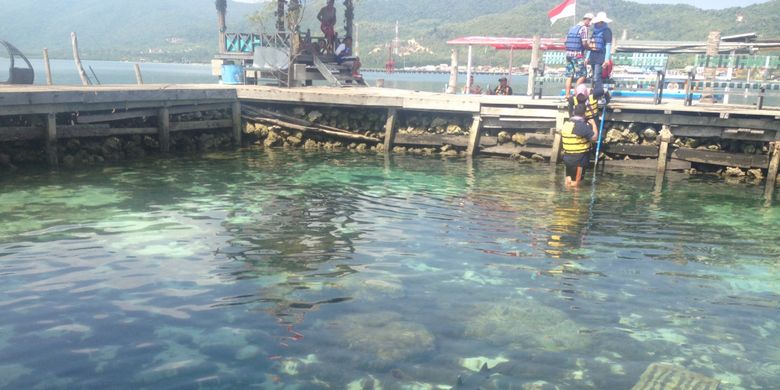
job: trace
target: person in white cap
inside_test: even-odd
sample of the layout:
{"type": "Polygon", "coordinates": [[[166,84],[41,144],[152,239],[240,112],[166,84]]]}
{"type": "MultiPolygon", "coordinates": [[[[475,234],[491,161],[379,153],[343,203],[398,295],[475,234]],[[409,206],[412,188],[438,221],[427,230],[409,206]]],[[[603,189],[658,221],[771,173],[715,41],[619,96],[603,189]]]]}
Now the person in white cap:
{"type": "Polygon", "coordinates": [[[592,13],[586,13],[583,17],[582,21],[571,28],[567,34],[565,43],[566,49],[566,56],[565,87],[564,100],[569,100],[570,93],[573,80],[577,79],[577,84],[584,83],[587,76],[587,66],[585,62],[585,52],[589,49],[588,32],[588,28],[594,16],[592,13]]]}
{"type": "Polygon", "coordinates": [[[590,51],[588,61],[592,68],[593,84],[593,94],[603,105],[604,99],[604,94],[602,68],[605,62],[610,60],[613,39],[612,32],[608,25],[612,20],[608,18],[605,12],[600,12],[590,21],[593,26],[593,33],[590,43],[590,51]]]}

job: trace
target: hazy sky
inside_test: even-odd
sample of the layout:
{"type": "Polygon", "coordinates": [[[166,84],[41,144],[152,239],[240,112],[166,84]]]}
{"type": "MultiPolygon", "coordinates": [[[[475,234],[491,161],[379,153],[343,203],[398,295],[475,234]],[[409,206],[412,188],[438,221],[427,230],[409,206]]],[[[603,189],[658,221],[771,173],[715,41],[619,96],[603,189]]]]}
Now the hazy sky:
{"type": "Polygon", "coordinates": [[[660,3],[667,4],[687,4],[704,9],[720,9],[732,7],[739,7],[766,2],[766,0],[689,0],[685,1],[665,0],[631,0],[639,3],[648,4],[656,4],[660,3]]]}
{"type": "MultiPolygon", "coordinates": [[[[646,4],[660,3],[671,4],[688,4],[704,9],[719,9],[731,7],[745,6],[748,5],[765,2],[767,0],[687,0],[683,1],[677,0],[628,0],[646,4]]],[[[264,2],[269,0],[234,0],[239,2],[253,3],[264,2]]],[[[556,0],[550,0],[551,5],[556,2],[556,0]]]]}

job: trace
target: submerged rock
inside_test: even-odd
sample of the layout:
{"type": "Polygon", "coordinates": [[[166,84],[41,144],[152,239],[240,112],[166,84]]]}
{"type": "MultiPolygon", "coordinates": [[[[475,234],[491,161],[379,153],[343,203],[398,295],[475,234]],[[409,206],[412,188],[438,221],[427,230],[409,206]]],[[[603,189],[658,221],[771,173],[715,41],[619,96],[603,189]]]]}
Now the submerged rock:
{"type": "Polygon", "coordinates": [[[521,145],[525,145],[527,141],[527,138],[525,134],[521,133],[515,133],[514,135],[513,133],[511,140],[516,144],[521,145]]]}
{"type": "Polygon", "coordinates": [[[497,136],[497,140],[499,144],[503,144],[506,143],[512,139],[512,137],[510,137],[509,133],[505,131],[500,131],[497,136]]]}
{"type": "Polygon", "coordinates": [[[268,135],[263,144],[266,147],[272,147],[279,146],[283,143],[283,139],[275,132],[277,131],[269,131],[268,135]]]}
{"type": "Polygon", "coordinates": [[[743,177],[746,175],[744,171],[740,168],[736,167],[729,167],[721,174],[725,177],[743,177]]]}
{"type": "Polygon", "coordinates": [[[762,170],[760,169],[751,169],[747,171],[747,176],[756,180],[760,180],[764,179],[764,174],[762,170]]]}
{"type": "Polygon", "coordinates": [[[488,341],[496,345],[508,346],[515,349],[539,348],[548,351],[560,351],[578,349],[590,344],[590,338],[579,333],[579,326],[573,321],[568,318],[564,312],[541,304],[532,299],[526,299],[519,302],[488,303],[477,307],[463,317],[468,319],[465,323],[465,336],[488,341]]]}
{"type": "Polygon", "coordinates": [[[375,312],[368,314],[356,314],[343,316],[334,323],[333,336],[337,342],[347,348],[373,355],[375,359],[374,363],[383,366],[405,360],[415,355],[429,351],[433,348],[434,336],[422,325],[404,320],[401,314],[393,312],[375,312]]]}

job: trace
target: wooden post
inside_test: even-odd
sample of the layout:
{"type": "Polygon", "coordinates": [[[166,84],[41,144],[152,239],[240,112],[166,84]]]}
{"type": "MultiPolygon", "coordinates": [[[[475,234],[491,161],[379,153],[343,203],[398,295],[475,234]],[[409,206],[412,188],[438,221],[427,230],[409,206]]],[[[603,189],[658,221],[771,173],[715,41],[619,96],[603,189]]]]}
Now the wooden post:
{"type": "Polygon", "coordinates": [[[659,179],[663,181],[665,174],[667,166],[668,158],[668,151],[669,145],[672,140],[672,135],[669,126],[664,125],[660,133],[660,142],[658,159],[657,163],[656,180],[656,185],[659,179]]]}
{"type": "Polygon", "coordinates": [[[144,83],[140,67],[140,65],[136,63],[134,66],[135,74],[138,86],[139,85],[143,85],[144,83]]]}
{"type": "Polygon", "coordinates": [[[227,27],[226,26],[227,0],[217,0],[215,3],[216,9],[218,13],[218,24],[219,53],[221,54],[226,53],[226,48],[225,35],[227,27]]]}
{"type": "Polygon", "coordinates": [[[773,198],[779,167],[780,169],[780,142],[775,142],[770,149],[772,153],[770,163],[768,169],[765,192],[764,196],[766,201],[770,204],[773,198]]]}
{"type": "Polygon", "coordinates": [[[536,70],[539,65],[539,59],[540,53],[541,39],[539,35],[535,35],[533,38],[532,54],[531,61],[529,67],[528,83],[527,96],[533,96],[534,92],[535,81],[536,75],[536,70]]]}
{"type": "Polygon", "coordinates": [[[83,85],[91,85],[91,81],[90,81],[84,68],[81,62],[80,56],[79,54],[77,36],[75,32],[71,32],[72,44],[72,49],[73,55],[77,70],[81,79],[83,85]]]}
{"type": "Polygon", "coordinates": [[[43,58],[44,64],[47,83],[47,85],[53,85],[53,82],[49,57],[48,50],[49,49],[45,48],[43,50],[43,58]]]}
{"type": "Polygon", "coordinates": [[[168,107],[164,107],[159,109],[158,116],[158,131],[160,148],[161,152],[166,153],[170,152],[170,112],[168,107]]]}
{"type": "Polygon", "coordinates": [[[459,51],[457,48],[451,50],[451,63],[450,76],[448,85],[446,93],[449,94],[457,94],[458,69],[459,51]]]}
{"type": "Polygon", "coordinates": [[[478,154],[481,136],[482,124],[482,120],[481,115],[477,114],[473,116],[473,121],[470,129],[469,140],[467,151],[467,156],[472,157],[478,154]]]}
{"type": "Polygon", "coordinates": [[[240,100],[232,103],[233,138],[234,145],[241,147],[242,143],[242,113],[240,100]]]}
{"type": "Polygon", "coordinates": [[[48,113],[46,117],[46,123],[45,144],[47,156],[49,164],[53,167],[57,167],[58,165],[57,131],[56,122],[56,114],[52,113],[48,113]]]}
{"type": "Polygon", "coordinates": [[[470,94],[472,86],[471,82],[472,72],[472,66],[473,50],[472,45],[469,45],[468,48],[467,66],[466,83],[466,89],[465,94],[470,94]]]}
{"type": "MultiPolygon", "coordinates": [[[[719,46],[721,38],[721,33],[717,31],[714,31],[709,33],[706,49],[706,55],[709,57],[714,57],[718,55],[719,51],[719,46]]],[[[707,103],[711,104],[715,103],[714,91],[712,87],[705,87],[702,91],[702,95],[699,101],[701,103],[707,103]]],[[[705,82],[710,82],[710,84],[715,81],[716,71],[716,67],[709,66],[704,69],[704,78],[705,82]]]]}
{"type": "Polygon", "coordinates": [[[389,108],[386,122],[385,126],[385,130],[384,147],[385,153],[390,153],[394,145],[396,135],[397,131],[397,108],[389,108]]]}
{"type": "Polygon", "coordinates": [[[550,162],[553,165],[557,164],[560,158],[562,142],[562,136],[561,132],[564,125],[566,112],[560,110],[556,117],[556,127],[554,130],[554,139],[553,141],[550,162]]]}

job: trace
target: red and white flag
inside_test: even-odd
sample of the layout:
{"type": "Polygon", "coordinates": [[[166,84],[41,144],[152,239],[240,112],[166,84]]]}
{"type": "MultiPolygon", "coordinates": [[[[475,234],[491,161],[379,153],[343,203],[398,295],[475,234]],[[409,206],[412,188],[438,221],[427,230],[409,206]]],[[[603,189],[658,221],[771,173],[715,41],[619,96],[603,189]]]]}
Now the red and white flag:
{"type": "Polygon", "coordinates": [[[558,19],[575,16],[576,0],[564,0],[564,2],[560,4],[548,12],[548,17],[553,25],[558,19]]]}

